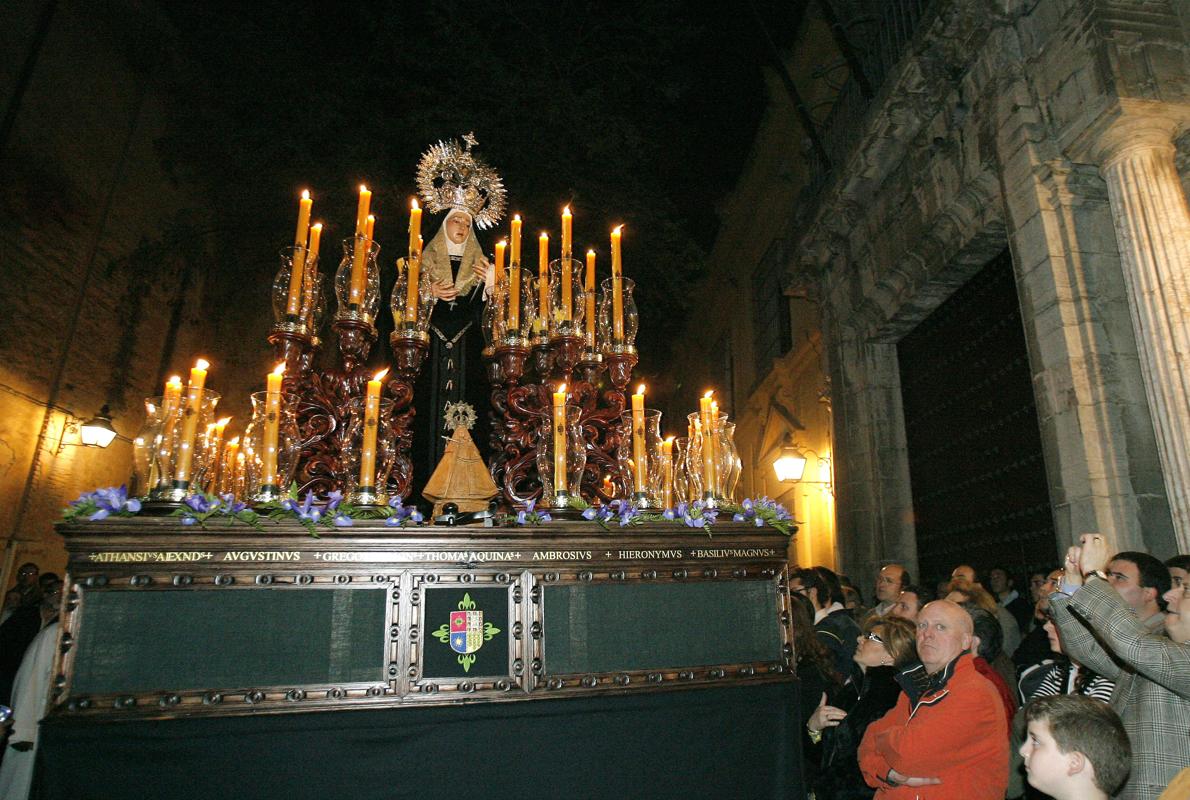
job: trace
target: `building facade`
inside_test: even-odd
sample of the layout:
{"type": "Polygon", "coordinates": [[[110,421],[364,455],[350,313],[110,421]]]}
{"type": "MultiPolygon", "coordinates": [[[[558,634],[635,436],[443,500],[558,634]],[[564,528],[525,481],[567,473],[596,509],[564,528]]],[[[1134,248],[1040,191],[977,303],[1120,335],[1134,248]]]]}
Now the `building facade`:
{"type": "MultiPolygon", "coordinates": [[[[767,357],[773,332],[740,314],[719,321],[731,343],[740,452],[762,452],[787,433],[829,460],[834,525],[813,525],[826,504],[811,491],[793,489],[795,516],[805,521],[796,556],[864,577],[889,560],[924,567],[929,576],[965,559],[1023,568],[1051,564],[1082,531],[1107,532],[1120,549],[1143,549],[1163,558],[1190,550],[1188,333],[1190,221],[1184,186],[1190,115],[1190,8],[1171,0],[892,0],[812,3],[793,50],[819,54],[809,67],[791,56],[752,154],[755,167],[744,178],[724,213],[717,281],[742,282],[767,272],[789,324],[777,359],[767,357]],[[987,381],[984,391],[953,388],[941,371],[952,362],[973,388],[989,346],[957,327],[937,359],[937,408],[931,408],[929,362],[917,385],[908,431],[905,386],[917,331],[972,282],[990,286],[996,260],[1010,270],[1019,309],[1006,308],[988,328],[1018,310],[1021,353],[987,381]],[[946,486],[926,468],[944,456],[976,468],[952,502],[967,519],[942,520],[928,510],[946,486]],[[914,419],[925,427],[942,406],[967,406],[968,417],[988,421],[943,431],[956,443],[914,453],[914,419]],[[1006,407],[980,407],[978,398],[1003,396],[1012,361],[1019,361],[1033,392],[1006,407]],[[1048,525],[1037,525],[1026,489],[1005,491],[1005,477],[1030,472],[1047,503],[1048,525]],[[1006,434],[1033,426],[1041,453],[1034,459],[1026,438],[1006,434]],[[961,441],[977,434],[993,443],[963,455],[961,441]],[[809,125],[796,123],[798,102],[810,113],[809,125]],[[775,216],[761,229],[755,208],[775,216]]],[[[771,462],[745,460],[746,491],[772,482],[771,462]]],[[[740,292],[740,302],[758,309],[773,299],[740,292]]]]}

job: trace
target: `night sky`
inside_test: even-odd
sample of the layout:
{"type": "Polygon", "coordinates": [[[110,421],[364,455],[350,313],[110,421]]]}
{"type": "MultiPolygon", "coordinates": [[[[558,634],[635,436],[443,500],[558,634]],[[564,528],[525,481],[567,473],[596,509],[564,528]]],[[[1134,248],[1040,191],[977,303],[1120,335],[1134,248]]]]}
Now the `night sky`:
{"type": "MultiPolygon", "coordinates": [[[[174,79],[169,134],[159,142],[161,157],[178,177],[209,188],[226,254],[213,268],[242,275],[245,258],[275,271],[275,252],[291,236],[299,189],[309,187],[315,195],[315,218],[326,222],[323,243],[338,243],[354,222],[355,186],[365,182],[373,189],[382,267],[390,266],[401,248],[416,162],[429,143],[475,131],[479,153],[499,171],[509,192],[509,210],[525,218],[526,253],[543,228],[556,240],[560,208],[569,203],[575,214],[575,249],[596,248],[602,277],[608,268],[608,230],[624,222],[625,274],[637,280],[642,319],[639,344],[643,377],[667,362],[669,343],[680,331],[689,287],[701,276],[718,225],[717,206],[739,177],[764,106],[761,48],[755,18],[747,11],[671,1],[631,3],[488,2],[483,4],[383,2],[338,4],[267,0],[249,3],[160,3],[178,36],[160,51],[138,53],[150,69],[154,58],[167,59],[174,79]]],[[[486,252],[507,232],[507,217],[496,230],[480,236],[486,252]]],[[[437,229],[437,219],[425,225],[427,241],[437,229]]]]}

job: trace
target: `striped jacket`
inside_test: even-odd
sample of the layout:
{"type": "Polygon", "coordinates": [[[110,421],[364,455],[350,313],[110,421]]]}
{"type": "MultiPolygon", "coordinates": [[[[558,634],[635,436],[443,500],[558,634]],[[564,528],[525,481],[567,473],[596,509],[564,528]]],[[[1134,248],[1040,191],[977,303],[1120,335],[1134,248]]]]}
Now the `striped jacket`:
{"type": "Polygon", "coordinates": [[[1149,633],[1114,589],[1103,579],[1093,578],[1071,596],[1059,592],[1051,595],[1051,603],[1064,647],[1073,659],[1116,683],[1110,703],[1120,716],[1132,745],[1133,757],[1130,778],[1118,796],[1124,800],[1155,800],[1178,772],[1190,764],[1190,644],[1177,644],[1165,636],[1149,633]]]}

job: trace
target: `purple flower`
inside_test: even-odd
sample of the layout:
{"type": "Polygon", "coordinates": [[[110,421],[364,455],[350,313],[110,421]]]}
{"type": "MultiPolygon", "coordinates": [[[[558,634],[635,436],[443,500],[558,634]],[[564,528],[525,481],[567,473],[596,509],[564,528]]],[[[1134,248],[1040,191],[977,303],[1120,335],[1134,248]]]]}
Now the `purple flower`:
{"type": "Polygon", "coordinates": [[[327,495],[326,513],[330,513],[336,510],[340,504],[343,498],[342,491],[334,490],[327,495]]]}
{"type": "Polygon", "coordinates": [[[183,516],[181,520],[181,524],[188,526],[194,525],[197,521],[196,517],[190,516],[183,516]]]}
{"type": "Polygon", "coordinates": [[[139,499],[133,498],[126,501],[125,506],[126,510],[132,513],[137,513],[142,509],[142,505],[139,499]]]}
{"type": "Polygon", "coordinates": [[[335,526],[342,527],[349,527],[353,525],[353,520],[345,514],[337,514],[333,520],[335,526]]]}
{"type": "Polygon", "coordinates": [[[418,523],[422,522],[424,520],[424,516],[419,510],[413,509],[410,513],[409,517],[413,522],[418,523]]]}
{"type": "Polygon", "coordinates": [[[390,516],[385,519],[385,525],[389,527],[397,527],[401,525],[402,521],[401,517],[395,516],[390,516]]]}
{"type": "Polygon", "coordinates": [[[675,509],[669,508],[664,511],[662,515],[666,520],[672,521],[676,519],[677,515],[675,509]]]}
{"type": "Polygon", "coordinates": [[[548,512],[544,511],[537,514],[538,521],[543,522],[547,522],[552,521],[552,516],[548,512]]]}
{"type": "Polygon", "coordinates": [[[592,506],[585,509],[582,513],[582,517],[588,520],[592,520],[596,519],[598,513],[595,507],[592,506]]]}
{"type": "Polygon", "coordinates": [[[305,499],[301,505],[295,509],[300,519],[316,522],[321,518],[322,514],[321,510],[314,506],[314,496],[312,492],[307,492],[305,499]]]}
{"type": "Polygon", "coordinates": [[[88,517],[89,521],[96,521],[101,520],[109,516],[111,512],[106,508],[100,508],[88,517]]]}

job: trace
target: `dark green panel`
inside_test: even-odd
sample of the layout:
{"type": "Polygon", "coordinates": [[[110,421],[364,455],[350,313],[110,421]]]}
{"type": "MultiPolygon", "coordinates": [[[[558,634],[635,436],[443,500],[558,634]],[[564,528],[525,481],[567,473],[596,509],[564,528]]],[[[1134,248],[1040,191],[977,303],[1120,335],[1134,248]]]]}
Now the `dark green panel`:
{"type": "Polygon", "coordinates": [[[71,694],[110,693],[213,688],[243,688],[384,681],[385,614],[387,599],[386,589],[277,589],[193,591],[97,591],[85,593],[71,694]]]}
{"type": "Polygon", "coordinates": [[[425,636],[421,636],[423,651],[421,663],[423,677],[466,679],[482,676],[505,676],[509,675],[508,588],[486,588],[428,587],[423,590],[425,636]],[[466,652],[457,651],[451,641],[460,636],[467,640],[465,632],[450,627],[452,612],[468,612],[478,617],[480,634],[471,639],[466,652]]]}
{"type": "Polygon", "coordinates": [[[759,580],[708,583],[631,585],[615,584],[551,586],[545,588],[545,670],[551,674],[649,669],[778,660],[781,655],[781,631],[778,618],[776,590],[772,582],[759,580]]]}

